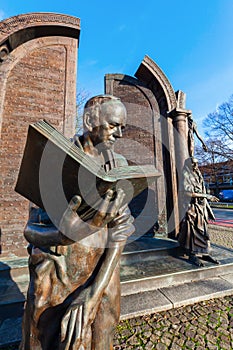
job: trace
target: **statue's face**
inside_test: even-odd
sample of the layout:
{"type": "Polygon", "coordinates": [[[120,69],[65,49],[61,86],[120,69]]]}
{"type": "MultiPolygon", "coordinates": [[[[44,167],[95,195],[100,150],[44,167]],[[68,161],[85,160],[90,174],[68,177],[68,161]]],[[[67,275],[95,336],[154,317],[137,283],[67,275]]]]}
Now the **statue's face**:
{"type": "Polygon", "coordinates": [[[90,136],[94,145],[101,149],[111,149],[117,139],[122,137],[122,131],[125,127],[126,123],[126,110],[124,106],[121,102],[113,102],[111,103],[105,103],[101,105],[98,125],[93,127],[92,131],[90,132],[90,136]]]}

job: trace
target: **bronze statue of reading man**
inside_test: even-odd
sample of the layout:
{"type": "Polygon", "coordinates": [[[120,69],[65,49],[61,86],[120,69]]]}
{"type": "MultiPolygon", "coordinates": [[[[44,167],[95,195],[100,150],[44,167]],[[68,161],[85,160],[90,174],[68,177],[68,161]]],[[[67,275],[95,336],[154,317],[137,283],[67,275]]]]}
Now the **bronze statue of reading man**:
{"type": "MultiPolygon", "coordinates": [[[[119,260],[127,238],[134,232],[133,220],[127,205],[122,204],[124,196],[123,190],[118,190],[117,195],[110,190],[102,200],[94,217],[84,224],[76,212],[82,198],[76,196],[72,199],[62,218],[58,230],[50,221],[46,214],[39,208],[31,205],[29,219],[24,232],[26,238],[30,244],[28,249],[30,254],[29,262],[30,280],[23,323],[23,337],[20,350],[59,350],[63,349],[76,350],[107,350],[112,349],[112,337],[114,328],[119,319],[120,311],[120,295],[119,260]],[[79,235],[80,231],[86,237],[80,240],[79,235]]],[[[126,166],[127,162],[122,156],[113,152],[113,146],[116,139],[122,137],[122,131],[126,123],[126,110],[120,99],[110,95],[100,95],[90,99],[86,104],[84,110],[84,134],[75,140],[76,145],[100,162],[106,171],[114,167],[126,166]]]]}

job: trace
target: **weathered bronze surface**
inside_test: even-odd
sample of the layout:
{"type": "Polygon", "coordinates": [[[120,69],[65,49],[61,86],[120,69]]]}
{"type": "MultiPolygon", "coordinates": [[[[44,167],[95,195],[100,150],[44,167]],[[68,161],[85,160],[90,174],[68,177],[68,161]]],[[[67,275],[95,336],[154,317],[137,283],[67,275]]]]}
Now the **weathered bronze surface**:
{"type": "Polygon", "coordinates": [[[208,228],[208,219],[214,220],[215,218],[208,201],[218,201],[217,197],[207,194],[206,192],[202,175],[198,167],[197,159],[191,157],[186,160],[183,172],[183,203],[186,210],[186,213],[181,224],[179,239],[180,244],[188,253],[191,262],[199,266],[204,266],[203,262],[198,259],[207,260],[214,263],[219,263],[210,256],[210,240],[207,228],[208,228]]]}
{"type": "MultiPolygon", "coordinates": [[[[23,323],[23,338],[20,348],[22,350],[80,349],[105,350],[112,349],[112,332],[119,319],[120,305],[119,260],[127,238],[135,231],[128,206],[122,206],[124,195],[122,189],[115,196],[111,190],[101,202],[97,212],[94,217],[84,224],[75,212],[80,204],[80,197],[74,197],[70,203],[61,220],[59,230],[50,221],[47,215],[38,208],[31,206],[29,220],[25,229],[25,236],[30,244],[28,249],[30,254],[29,262],[30,280],[23,323]],[[77,237],[80,230],[86,230],[88,237],[76,242],[69,237],[69,232],[77,232],[77,237]]],[[[126,109],[119,99],[108,95],[101,95],[90,99],[85,106],[84,115],[85,132],[83,136],[75,140],[76,144],[91,156],[99,160],[106,170],[126,164],[126,160],[121,156],[114,153],[112,149],[116,139],[122,136],[122,129],[126,122],[126,109]]]]}

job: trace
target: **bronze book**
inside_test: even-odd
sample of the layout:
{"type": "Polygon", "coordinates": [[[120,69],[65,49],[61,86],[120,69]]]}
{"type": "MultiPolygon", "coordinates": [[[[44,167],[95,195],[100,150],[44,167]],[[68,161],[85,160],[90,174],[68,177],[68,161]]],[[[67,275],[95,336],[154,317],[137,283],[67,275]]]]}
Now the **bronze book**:
{"type": "Polygon", "coordinates": [[[52,216],[56,216],[58,221],[67,207],[68,203],[74,195],[78,195],[82,197],[82,202],[78,212],[84,220],[90,218],[98,207],[98,204],[109,188],[116,192],[119,187],[123,189],[126,194],[124,202],[129,203],[131,199],[140,193],[160,176],[156,168],[152,165],[127,166],[114,168],[107,173],[103,168],[95,159],[85,153],[70,140],[52,126],[47,121],[41,121],[29,125],[27,140],[15,190],[20,194],[44,210],[49,214],[53,212],[52,216]]]}

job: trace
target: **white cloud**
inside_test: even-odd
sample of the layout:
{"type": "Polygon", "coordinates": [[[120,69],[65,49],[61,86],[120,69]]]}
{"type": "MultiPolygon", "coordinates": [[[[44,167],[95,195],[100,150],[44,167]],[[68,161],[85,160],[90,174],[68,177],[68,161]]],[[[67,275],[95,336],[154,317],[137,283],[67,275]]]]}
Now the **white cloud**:
{"type": "Polygon", "coordinates": [[[83,65],[88,66],[94,66],[98,64],[98,61],[93,59],[88,59],[90,60],[86,60],[83,64],[83,65]]]}
{"type": "Polygon", "coordinates": [[[6,18],[5,13],[1,8],[0,11],[0,21],[6,18]]]}

